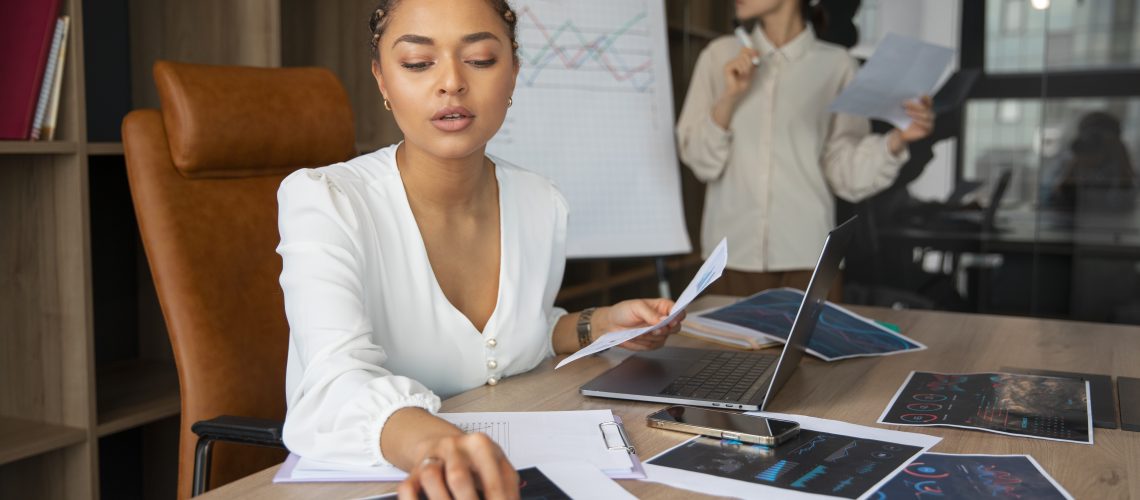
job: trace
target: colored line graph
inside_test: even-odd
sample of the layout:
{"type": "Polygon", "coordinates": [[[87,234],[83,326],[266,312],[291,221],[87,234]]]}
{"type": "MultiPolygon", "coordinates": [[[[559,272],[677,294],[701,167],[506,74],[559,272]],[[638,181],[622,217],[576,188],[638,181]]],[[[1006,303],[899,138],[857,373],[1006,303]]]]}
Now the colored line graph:
{"type": "MultiPolygon", "coordinates": [[[[828,361],[855,356],[921,349],[921,345],[901,335],[867,321],[831,304],[827,303],[819,317],[808,344],[808,352],[828,361]]],[[[699,318],[725,323],[780,339],[786,340],[804,297],[802,291],[782,288],[768,290],[721,309],[701,314],[699,318]]]]}
{"type": "Polygon", "coordinates": [[[821,434],[814,437],[813,439],[794,450],[794,454],[801,456],[810,453],[815,449],[817,445],[827,440],[828,438],[827,436],[821,434]]]}
{"type": "Polygon", "coordinates": [[[830,463],[848,457],[851,449],[855,448],[857,445],[857,441],[854,440],[849,443],[833,453],[827,457],[823,460],[830,463]]]}
{"type": "Polygon", "coordinates": [[[611,29],[596,27],[584,27],[573,19],[567,19],[555,25],[545,21],[528,6],[519,9],[519,53],[523,64],[519,76],[519,85],[536,88],[572,89],[590,91],[652,93],[654,80],[652,41],[647,25],[648,12],[643,8],[611,29]]]}

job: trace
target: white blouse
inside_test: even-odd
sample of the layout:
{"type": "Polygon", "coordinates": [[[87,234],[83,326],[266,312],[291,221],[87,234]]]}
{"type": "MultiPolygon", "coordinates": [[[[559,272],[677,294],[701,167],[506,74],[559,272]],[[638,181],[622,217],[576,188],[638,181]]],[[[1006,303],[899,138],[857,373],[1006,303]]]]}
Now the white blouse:
{"type": "Polygon", "coordinates": [[[740,44],[731,34],[712,41],[699,56],[677,127],[680,158],[707,185],[701,241],[705,258],[725,236],[734,246],[727,265],[732,269],[755,272],[812,269],[827,232],[834,226],[834,195],[854,203],[891,185],[909,154],[890,155],[885,136],[871,134],[868,119],[827,111],[831,102],[852,79],[858,64],[843,48],[817,39],[809,26],[802,33],[777,50],[758,27],[751,34],[762,57],[751,84],[737,106],[727,131],[710,118],[714,104],[724,90],[723,67],[740,52],[740,44]]]}
{"type": "Polygon", "coordinates": [[[277,249],[284,263],[280,279],[291,333],[286,377],[287,405],[283,439],[290,451],[312,459],[356,465],[383,464],[378,438],[387,419],[395,410],[412,406],[437,412],[441,398],[532,369],[553,353],[552,328],[565,311],[552,307],[564,273],[567,203],[555,187],[543,177],[494,158],[499,191],[501,248],[498,302],[482,333],[447,299],[436,280],[396,164],[394,145],[340,164],[296,171],[282,182],[278,194],[281,242],[277,249]]]}

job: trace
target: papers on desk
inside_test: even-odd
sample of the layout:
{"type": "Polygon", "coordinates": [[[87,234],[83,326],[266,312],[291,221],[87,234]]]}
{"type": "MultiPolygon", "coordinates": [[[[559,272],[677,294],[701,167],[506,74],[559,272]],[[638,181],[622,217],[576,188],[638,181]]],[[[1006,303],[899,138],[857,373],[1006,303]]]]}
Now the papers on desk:
{"type": "MultiPolygon", "coordinates": [[[[715,341],[728,342],[738,339],[748,339],[760,346],[773,342],[785,343],[803,298],[803,291],[791,288],[780,288],[763,291],[733,304],[700,312],[685,319],[691,334],[715,341]]],[[[924,345],[840,306],[827,301],[807,346],[806,352],[828,362],[857,357],[889,355],[926,349],[924,345]]]]}
{"type": "MultiPolygon", "coordinates": [[[[519,470],[520,486],[519,490],[520,498],[524,500],[610,499],[632,499],[636,498],[591,465],[583,462],[562,462],[541,465],[519,470]]],[[[380,500],[397,499],[396,493],[386,495],[367,497],[358,500],[380,500]]]]}
{"type": "Polygon", "coordinates": [[[876,494],[876,500],[916,499],[927,495],[948,498],[1019,498],[1073,500],[1072,496],[1043,469],[1030,455],[964,455],[937,453],[924,453],[880,489],[876,494]]]}
{"type": "MultiPolygon", "coordinates": [[[[628,444],[620,419],[609,410],[586,410],[580,411],[443,413],[438,416],[469,432],[484,432],[501,447],[513,465],[520,468],[560,462],[579,461],[590,464],[612,478],[643,478],[645,474],[632,446],[628,444]]],[[[315,461],[290,454],[274,478],[274,482],[383,481],[401,481],[407,474],[394,466],[349,466],[315,461]]]]}
{"type": "Polygon", "coordinates": [[[801,433],[788,442],[773,448],[744,444],[737,441],[697,437],[652,458],[646,464],[647,480],[709,494],[746,498],[816,498],[820,495],[859,498],[869,497],[914,458],[939,442],[940,437],[886,430],[818,418],[769,412],[753,412],[752,414],[799,422],[801,433]]]}
{"type": "Polygon", "coordinates": [[[579,350],[566,358],[556,365],[556,369],[588,355],[603,351],[668,324],[684,311],[691,302],[714,281],[719,278],[722,274],[727,262],[727,239],[722,239],[674,304],[668,316],[655,325],[635,329],[610,332],[600,337],[588,346],[579,350]]]}
{"type": "Polygon", "coordinates": [[[1001,373],[950,374],[912,371],[879,419],[879,423],[901,425],[959,427],[1015,436],[1093,445],[1092,417],[1088,381],[1067,378],[1001,373]]]}
{"type": "Polygon", "coordinates": [[[937,84],[947,72],[955,53],[952,49],[891,33],[882,40],[871,57],[856,74],[854,78],[831,104],[829,111],[881,119],[900,129],[905,129],[911,121],[902,106],[903,102],[934,93],[937,84]]]}

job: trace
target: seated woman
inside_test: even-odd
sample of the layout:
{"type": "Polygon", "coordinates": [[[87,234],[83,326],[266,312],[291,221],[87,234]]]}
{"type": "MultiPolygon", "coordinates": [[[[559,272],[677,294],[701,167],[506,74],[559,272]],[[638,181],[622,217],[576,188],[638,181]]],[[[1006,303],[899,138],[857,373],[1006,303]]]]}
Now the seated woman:
{"type": "MultiPolygon", "coordinates": [[[[638,299],[570,315],[552,305],[563,276],[567,202],[547,179],[485,154],[486,145],[503,123],[519,71],[514,12],[504,0],[401,0],[382,2],[372,16],[372,70],[384,101],[405,136],[403,142],[340,164],[295,172],[282,183],[278,195],[283,271],[280,279],[291,332],[286,384],[288,408],[283,437],[290,451],[313,459],[356,465],[394,464],[410,474],[400,488],[401,496],[471,497],[477,483],[488,497],[517,497],[517,475],[499,447],[483,434],[466,434],[435,415],[443,398],[532,369],[552,355],[573,352],[605,332],[655,324],[665,317],[673,303],[665,299],[638,299]]],[[[622,345],[630,350],[654,349],[679,328],[680,320],[622,345]]]]}

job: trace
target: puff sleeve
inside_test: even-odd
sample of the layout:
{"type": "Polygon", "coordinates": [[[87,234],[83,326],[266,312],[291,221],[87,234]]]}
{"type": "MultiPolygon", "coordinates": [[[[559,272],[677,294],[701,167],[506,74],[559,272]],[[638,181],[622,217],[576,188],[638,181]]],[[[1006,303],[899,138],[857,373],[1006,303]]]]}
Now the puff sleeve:
{"type": "Polygon", "coordinates": [[[280,278],[290,330],[289,363],[299,365],[299,370],[291,369],[286,381],[287,413],[284,426],[284,442],[291,451],[310,459],[353,465],[375,465],[385,463],[378,441],[386,421],[398,409],[417,406],[433,413],[439,410],[440,399],[417,380],[394,375],[383,367],[387,358],[384,347],[373,342],[371,321],[365,310],[365,288],[361,278],[368,261],[361,249],[357,224],[358,202],[329,175],[318,170],[301,169],[285,179],[278,190],[280,243],[277,249],[284,265],[280,278]]]}

